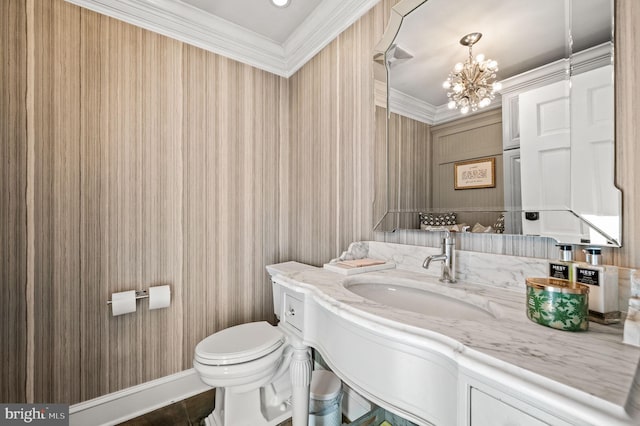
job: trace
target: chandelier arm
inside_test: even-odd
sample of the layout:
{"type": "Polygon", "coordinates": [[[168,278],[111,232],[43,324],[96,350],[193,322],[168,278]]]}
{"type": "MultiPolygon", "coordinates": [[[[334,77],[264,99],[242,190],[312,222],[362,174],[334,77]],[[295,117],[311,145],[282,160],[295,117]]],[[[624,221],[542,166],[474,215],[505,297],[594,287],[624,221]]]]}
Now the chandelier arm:
{"type": "Polygon", "coordinates": [[[473,56],[472,46],[481,38],[482,33],[470,33],[461,39],[460,43],[468,48],[469,58],[462,64],[457,65],[449,74],[443,86],[447,91],[447,97],[449,100],[449,108],[459,108],[463,114],[488,106],[495,97],[494,90],[500,90],[495,87],[500,84],[495,82],[497,68],[497,62],[490,59],[485,60],[483,55],[479,55],[480,60],[476,60],[473,56]]]}

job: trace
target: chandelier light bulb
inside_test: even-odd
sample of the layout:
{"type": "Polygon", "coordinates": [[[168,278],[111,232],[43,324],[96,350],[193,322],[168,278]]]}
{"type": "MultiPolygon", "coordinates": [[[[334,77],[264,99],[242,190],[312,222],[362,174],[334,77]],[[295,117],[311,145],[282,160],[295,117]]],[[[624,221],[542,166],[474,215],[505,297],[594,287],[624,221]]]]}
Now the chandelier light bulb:
{"type": "Polygon", "coordinates": [[[495,92],[501,89],[501,84],[496,81],[496,72],[498,68],[498,62],[492,59],[485,59],[485,55],[479,54],[474,58],[471,47],[482,38],[482,33],[470,33],[461,39],[460,43],[468,48],[468,59],[463,63],[456,63],[442,87],[446,90],[449,101],[447,105],[450,109],[458,108],[463,115],[488,106],[495,97],[495,92]]]}

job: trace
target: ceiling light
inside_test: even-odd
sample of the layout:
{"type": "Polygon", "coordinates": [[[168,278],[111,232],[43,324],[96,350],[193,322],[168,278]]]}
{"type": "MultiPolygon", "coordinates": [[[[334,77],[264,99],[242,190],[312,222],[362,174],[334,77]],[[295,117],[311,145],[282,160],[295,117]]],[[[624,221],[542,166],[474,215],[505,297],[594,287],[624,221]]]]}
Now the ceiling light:
{"type": "Polygon", "coordinates": [[[495,91],[500,90],[501,84],[495,81],[498,64],[495,60],[485,58],[481,53],[474,58],[472,52],[472,46],[482,38],[482,33],[469,33],[460,40],[460,44],[469,48],[469,56],[465,63],[457,63],[443,84],[443,88],[447,90],[448,102],[448,109],[458,108],[462,114],[482,108],[487,107],[495,97],[495,91]]]}
{"type": "Polygon", "coordinates": [[[271,0],[271,1],[275,6],[283,8],[288,6],[290,2],[290,0],[271,0]]]}

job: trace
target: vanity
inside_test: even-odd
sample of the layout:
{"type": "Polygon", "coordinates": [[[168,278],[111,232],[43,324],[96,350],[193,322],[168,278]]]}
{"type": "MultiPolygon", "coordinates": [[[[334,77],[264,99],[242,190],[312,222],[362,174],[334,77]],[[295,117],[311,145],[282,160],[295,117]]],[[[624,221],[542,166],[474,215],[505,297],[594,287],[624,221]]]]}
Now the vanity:
{"type": "Polygon", "coordinates": [[[544,276],[545,260],[458,251],[458,283],[444,284],[438,281],[439,269],[422,269],[423,259],[440,251],[436,248],[373,242],[354,243],[368,257],[395,263],[396,268],[350,275],[292,262],[268,266],[272,279],[275,311],[281,326],[319,353],[333,371],[350,387],[377,405],[420,425],[635,425],[640,424],[640,379],[637,375],[640,348],[622,344],[622,325],[607,326],[591,323],[587,332],[567,332],[544,327],[528,320],[525,309],[525,276],[544,276]]]}

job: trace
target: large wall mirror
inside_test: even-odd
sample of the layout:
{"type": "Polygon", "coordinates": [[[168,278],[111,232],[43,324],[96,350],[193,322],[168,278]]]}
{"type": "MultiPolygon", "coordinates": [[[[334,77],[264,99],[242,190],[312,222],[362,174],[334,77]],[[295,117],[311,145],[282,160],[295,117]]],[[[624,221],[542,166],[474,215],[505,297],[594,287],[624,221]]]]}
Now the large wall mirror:
{"type": "Polygon", "coordinates": [[[386,212],[378,218],[376,230],[415,229],[436,229],[443,226],[461,232],[485,232],[547,236],[566,243],[621,247],[621,193],[614,185],[615,164],[613,0],[418,0],[405,0],[394,6],[388,28],[375,51],[376,109],[377,134],[386,136],[386,187],[376,189],[385,196],[386,212]]]}

